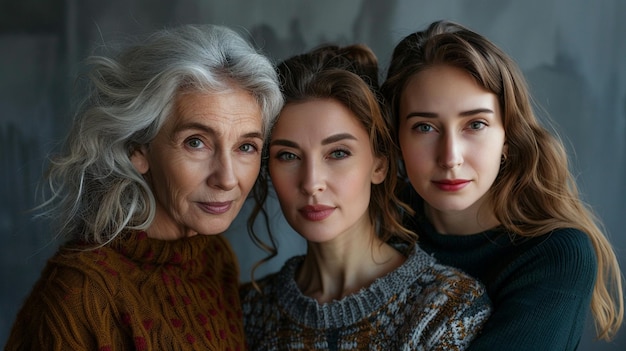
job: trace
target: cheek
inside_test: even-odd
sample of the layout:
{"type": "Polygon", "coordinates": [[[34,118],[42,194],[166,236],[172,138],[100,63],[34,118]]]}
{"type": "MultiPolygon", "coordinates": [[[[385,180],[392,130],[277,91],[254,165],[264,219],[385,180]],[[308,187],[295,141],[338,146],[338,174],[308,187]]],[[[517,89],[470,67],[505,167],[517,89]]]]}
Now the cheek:
{"type": "Polygon", "coordinates": [[[499,153],[495,153],[488,159],[488,163],[487,160],[482,160],[484,161],[486,170],[490,172],[491,173],[493,178],[495,179],[495,178],[499,172],[501,167],[501,152],[499,153]]]}
{"type": "Polygon", "coordinates": [[[246,191],[250,190],[255,183],[259,175],[260,171],[260,159],[250,162],[244,162],[238,167],[236,171],[236,175],[239,179],[239,181],[242,186],[246,191]]]}
{"type": "Polygon", "coordinates": [[[434,158],[431,151],[424,145],[420,145],[416,144],[406,144],[401,147],[401,151],[402,157],[406,171],[408,176],[416,176],[420,173],[428,173],[430,170],[430,164],[433,162],[434,158]]]}
{"type": "Polygon", "coordinates": [[[295,171],[290,174],[283,169],[274,168],[270,166],[269,171],[272,184],[276,192],[280,199],[283,199],[287,194],[294,193],[295,182],[297,175],[295,171]]]}

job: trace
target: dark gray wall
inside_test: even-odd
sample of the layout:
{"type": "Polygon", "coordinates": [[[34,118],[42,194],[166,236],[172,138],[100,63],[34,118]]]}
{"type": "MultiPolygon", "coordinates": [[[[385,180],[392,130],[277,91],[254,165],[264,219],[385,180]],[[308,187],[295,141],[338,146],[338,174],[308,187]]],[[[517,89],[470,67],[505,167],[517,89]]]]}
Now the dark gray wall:
{"type": "MultiPolygon", "coordinates": [[[[205,0],[154,1],[150,0],[48,0],[1,0],[0,5],[0,223],[0,282],[0,346],[4,343],[17,309],[37,278],[46,260],[57,248],[46,223],[32,220],[29,210],[35,203],[36,188],[45,156],[67,129],[76,73],[81,61],[94,45],[130,33],[138,33],[181,23],[209,23],[224,24],[247,30],[275,60],[279,60],[326,41],[342,43],[362,42],[371,46],[379,56],[384,70],[393,46],[401,37],[437,19],[452,19],[471,27],[492,39],[516,59],[527,76],[537,102],[556,122],[562,137],[567,141],[574,170],[585,198],[603,219],[624,268],[626,243],[621,222],[626,212],[626,25],[622,18],[626,11],[626,2],[619,0],[592,2],[580,0],[457,0],[439,1],[394,0],[386,1],[364,0],[231,0],[227,1],[205,0]]],[[[271,208],[279,238],[279,257],[258,270],[259,275],[276,270],[285,258],[303,251],[303,242],[283,221],[277,205],[271,208]]],[[[243,280],[248,280],[250,268],[263,254],[249,243],[245,231],[246,208],[227,234],[240,258],[243,280]]],[[[622,350],[626,345],[624,327],[614,343],[594,342],[589,322],[580,350],[622,350]]]]}

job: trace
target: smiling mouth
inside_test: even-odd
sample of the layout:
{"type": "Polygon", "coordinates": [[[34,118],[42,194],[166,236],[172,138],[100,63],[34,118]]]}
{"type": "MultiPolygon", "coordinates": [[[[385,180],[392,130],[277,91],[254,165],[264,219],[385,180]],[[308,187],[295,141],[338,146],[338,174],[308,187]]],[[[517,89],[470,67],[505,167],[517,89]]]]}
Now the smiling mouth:
{"type": "Polygon", "coordinates": [[[210,214],[222,214],[228,212],[232,206],[233,201],[229,201],[225,202],[202,202],[198,203],[199,207],[204,211],[210,214]]]}

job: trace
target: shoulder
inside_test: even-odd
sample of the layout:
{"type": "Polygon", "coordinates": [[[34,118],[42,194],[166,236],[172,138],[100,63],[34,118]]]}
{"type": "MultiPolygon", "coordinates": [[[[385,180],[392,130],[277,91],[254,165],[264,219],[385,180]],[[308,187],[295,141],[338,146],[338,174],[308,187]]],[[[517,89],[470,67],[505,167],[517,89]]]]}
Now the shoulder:
{"type": "Polygon", "coordinates": [[[248,342],[252,345],[256,344],[275,329],[275,325],[279,319],[280,312],[278,307],[279,299],[278,276],[280,272],[269,275],[261,279],[255,281],[255,285],[251,282],[243,284],[240,288],[240,293],[245,332],[248,342]]]}
{"type": "Polygon", "coordinates": [[[553,231],[535,239],[539,248],[566,252],[570,252],[582,254],[593,254],[594,250],[591,240],[587,234],[577,229],[571,228],[561,228],[553,231]]]}
{"type": "Polygon", "coordinates": [[[109,248],[103,248],[91,250],[80,250],[70,246],[63,246],[49,259],[26,300],[23,308],[27,309],[34,306],[41,311],[65,309],[75,314],[80,313],[86,308],[85,303],[89,303],[94,308],[106,307],[121,291],[125,275],[132,274],[132,267],[120,254],[109,248]]]}
{"type": "Polygon", "coordinates": [[[287,260],[279,271],[268,275],[254,282],[254,285],[251,281],[240,286],[240,295],[242,306],[246,315],[255,314],[274,314],[277,305],[288,305],[303,295],[297,287],[294,279],[296,270],[302,261],[304,256],[296,256],[287,260]]]}
{"type": "Polygon", "coordinates": [[[458,269],[435,262],[430,268],[425,270],[423,276],[428,278],[423,281],[428,283],[419,287],[415,285],[408,300],[412,301],[410,317],[408,323],[411,327],[410,338],[410,345],[428,345],[430,349],[457,347],[464,349],[479,331],[492,313],[492,304],[482,283],[458,269]]]}
{"type": "Polygon", "coordinates": [[[429,288],[443,291],[445,290],[450,293],[468,291],[476,292],[482,294],[485,290],[483,284],[460,269],[452,266],[444,264],[439,261],[424,251],[418,246],[416,246],[410,256],[410,260],[415,263],[412,267],[414,276],[417,277],[414,284],[425,286],[429,288]]]}
{"type": "Polygon", "coordinates": [[[567,279],[571,277],[581,277],[581,275],[595,276],[597,267],[597,261],[595,251],[591,240],[587,234],[579,230],[570,228],[563,228],[533,239],[533,244],[520,254],[518,258],[518,264],[523,263],[528,268],[532,268],[542,271],[546,274],[567,279]]]}
{"type": "Polygon", "coordinates": [[[271,294],[279,273],[273,273],[266,276],[253,282],[246,282],[240,286],[240,295],[243,300],[253,300],[259,298],[264,295],[271,294]]]}
{"type": "Polygon", "coordinates": [[[430,284],[426,287],[425,292],[432,294],[434,299],[438,296],[449,298],[460,299],[469,302],[487,297],[485,286],[479,281],[457,268],[439,263],[434,263],[427,273],[431,277],[430,284]]]}
{"type": "Polygon", "coordinates": [[[253,282],[249,282],[245,283],[240,286],[240,296],[242,300],[242,304],[257,303],[262,303],[262,301],[272,299],[279,295],[282,288],[285,288],[294,277],[294,263],[300,258],[294,257],[285,262],[282,268],[277,272],[269,274],[253,282]]]}
{"type": "Polygon", "coordinates": [[[485,305],[482,307],[488,307],[490,303],[487,296],[486,287],[478,280],[455,267],[443,264],[423,252],[420,248],[416,247],[413,255],[428,257],[428,264],[424,265],[418,272],[414,272],[417,277],[410,289],[413,296],[412,300],[421,301],[428,301],[436,305],[444,305],[455,304],[468,306],[474,304],[485,305]]]}
{"type": "Polygon", "coordinates": [[[521,243],[507,263],[497,271],[497,276],[490,280],[489,292],[494,302],[499,303],[505,299],[515,296],[526,301],[534,301],[539,304],[557,300],[562,301],[587,301],[591,296],[597,273],[597,262],[594,248],[587,234],[575,229],[560,229],[538,237],[527,239],[521,243]]]}
{"type": "Polygon", "coordinates": [[[95,299],[101,296],[114,295],[119,292],[120,277],[126,268],[118,253],[106,248],[80,251],[63,247],[47,263],[31,295],[35,299],[38,295],[41,299],[57,301],[53,304],[81,304],[85,296],[89,296],[89,299],[95,299]]]}
{"type": "MultiPolygon", "coordinates": [[[[48,261],[40,277],[25,300],[16,317],[11,334],[11,340],[25,337],[30,334],[44,335],[49,341],[56,338],[56,342],[64,342],[63,338],[70,340],[81,337],[92,322],[93,315],[102,314],[102,308],[111,307],[107,301],[110,297],[109,285],[103,284],[101,276],[108,274],[106,268],[94,269],[99,266],[94,252],[87,251],[81,252],[67,252],[61,250],[48,261]],[[69,332],[62,334],[54,333],[50,334],[50,330],[61,328],[65,328],[69,332]]],[[[26,340],[21,344],[26,345],[26,340]]]]}

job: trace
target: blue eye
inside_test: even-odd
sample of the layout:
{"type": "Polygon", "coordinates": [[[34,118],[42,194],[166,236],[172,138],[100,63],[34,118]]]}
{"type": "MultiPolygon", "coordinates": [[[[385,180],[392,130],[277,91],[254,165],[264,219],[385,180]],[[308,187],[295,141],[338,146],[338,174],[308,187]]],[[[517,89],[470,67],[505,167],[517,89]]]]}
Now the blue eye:
{"type": "Polygon", "coordinates": [[[481,121],[472,121],[469,126],[471,130],[478,130],[483,129],[486,125],[486,123],[481,121]]]}
{"type": "Polygon", "coordinates": [[[283,161],[290,161],[298,159],[296,158],[298,157],[294,154],[290,152],[281,152],[276,155],[276,157],[277,159],[283,161]]]}
{"type": "Polygon", "coordinates": [[[239,148],[240,151],[247,153],[252,153],[258,150],[258,149],[255,145],[248,143],[241,145],[239,148]]]}
{"type": "Polygon", "coordinates": [[[342,159],[347,157],[351,155],[350,154],[349,152],[345,150],[339,149],[340,150],[335,150],[330,153],[331,158],[336,159],[342,159]]]}
{"type": "Polygon", "coordinates": [[[411,128],[419,132],[423,133],[427,133],[432,131],[433,129],[434,128],[430,125],[425,123],[420,123],[415,125],[411,128]]]}
{"type": "Polygon", "coordinates": [[[201,148],[204,144],[200,139],[196,138],[192,138],[187,141],[187,145],[192,148],[201,148]]]}

